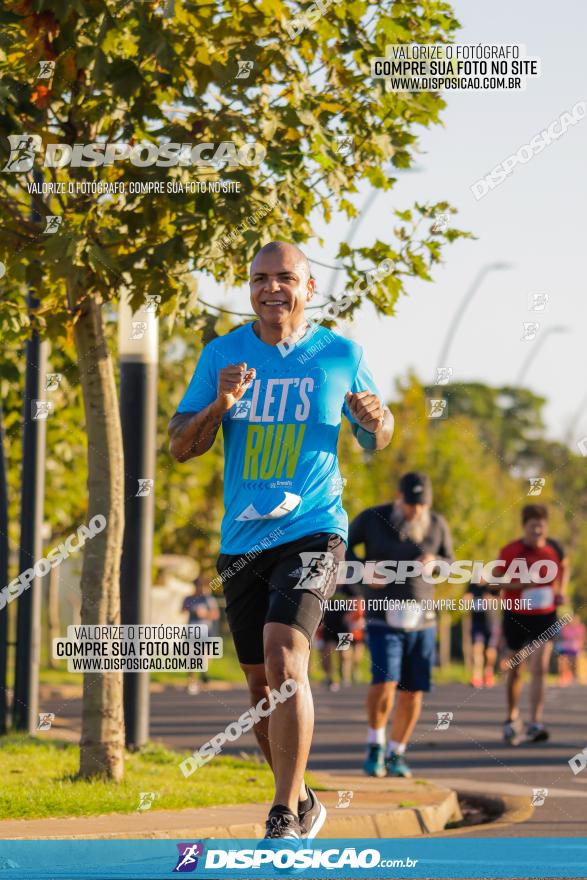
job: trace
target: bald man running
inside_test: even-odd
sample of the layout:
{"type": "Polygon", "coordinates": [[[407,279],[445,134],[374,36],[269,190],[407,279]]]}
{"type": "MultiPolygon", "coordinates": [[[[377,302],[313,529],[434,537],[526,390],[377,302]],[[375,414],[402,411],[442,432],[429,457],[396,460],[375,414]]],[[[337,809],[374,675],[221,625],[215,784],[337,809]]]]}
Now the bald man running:
{"type": "Polygon", "coordinates": [[[306,257],[295,245],[273,241],[257,253],[250,271],[250,302],[258,319],[212,341],[203,350],[189,386],[169,426],[171,452],[180,463],[209,451],[221,425],[224,437],[224,515],[217,568],[223,582],[227,616],[239,660],[249,686],[251,702],[266,714],[253,728],[259,744],[275,775],[275,795],[267,822],[266,838],[295,840],[315,837],[325,821],[325,810],[304,780],[313,730],[313,702],[308,680],[309,649],[323,613],[323,601],[335,593],[337,563],[344,558],[348,519],[341,502],[341,481],[337,456],[337,441],[343,412],[350,421],[357,440],[366,449],[384,449],[393,434],[393,416],[383,405],[360,346],[306,319],[304,310],[316,289],[306,257]]]}

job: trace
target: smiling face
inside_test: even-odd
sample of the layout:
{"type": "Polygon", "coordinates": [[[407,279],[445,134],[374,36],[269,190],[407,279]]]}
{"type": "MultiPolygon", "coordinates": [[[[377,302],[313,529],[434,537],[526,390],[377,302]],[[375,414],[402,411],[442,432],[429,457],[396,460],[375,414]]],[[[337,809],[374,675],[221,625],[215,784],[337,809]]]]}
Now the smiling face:
{"type": "Polygon", "coordinates": [[[304,310],[307,303],[313,296],[315,283],[310,276],[307,260],[296,246],[283,243],[263,247],[253,260],[250,276],[250,287],[251,303],[254,311],[258,316],[262,326],[287,333],[297,328],[304,320],[304,310]]]}

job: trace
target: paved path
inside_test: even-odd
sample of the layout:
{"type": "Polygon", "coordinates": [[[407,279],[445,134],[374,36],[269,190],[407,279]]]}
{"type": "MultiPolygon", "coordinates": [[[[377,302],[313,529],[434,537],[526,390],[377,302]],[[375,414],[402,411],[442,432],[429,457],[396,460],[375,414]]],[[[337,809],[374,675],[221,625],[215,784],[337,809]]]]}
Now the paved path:
{"type": "MultiPolygon", "coordinates": [[[[513,748],[505,746],[501,740],[501,726],[504,715],[503,684],[492,690],[475,691],[464,685],[438,685],[427,700],[408,755],[415,774],[451,788],[531,797],[533,787],[550,789],[544,805],[536,808],[532,817],[522,824],[483,830],[475,828],[474,836],[584,836],[587,828],[587,769],[574,777],[567,761],[587,745],[587,688],[578,686],[562,689],[554,687],[549,691],[547,713],[552,740],[546,744],[513,748]],[[437,712],[453,712],[453,719],[448,730],[435,730],[437,712]]],[[[246,693],[243,689],[205,692],[192,696],[181,690],[168,689],[152,695],[151,737],[174,749],[196,749],[241,714],[248,705],[246,693]]],[[[335,773],[359,773],[364,750],[365,721],[363,708],[366,686],[356,686],[333,694],[315,686],[316,728],[310,768],[335,773]]],[[[56,711],[58,723],[77,724],[80,708],[79,700],[48,699],[42,705],[42,711],[56,711]]],[[[224,749],[226,754],[253,751],[255,738],[248,734],[224,749]]]]}

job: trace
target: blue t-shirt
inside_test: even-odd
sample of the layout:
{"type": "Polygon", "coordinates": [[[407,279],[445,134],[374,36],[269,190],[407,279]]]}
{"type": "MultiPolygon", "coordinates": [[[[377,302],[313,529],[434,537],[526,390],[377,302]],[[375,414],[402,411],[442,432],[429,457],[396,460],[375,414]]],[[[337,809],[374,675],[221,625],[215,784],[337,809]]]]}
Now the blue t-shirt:
{"type": "Polygon", "coordinates": [[[190,384],[178,408],[179,413],[197,412],[216,400],[219,370],[229,365],[246,362],[247,369],[256,368],[256,377],[242,398],[225,414],[222,424],[225,451],[224,484],[225,513],[222,524],[221,553],[239,554],[267,546],[268,535],[272,534],[270,547],[319,532],[337,533],[347,540],[348,518],[341,501],[342,481],[338,466],[337,445],[342,413],[353,420],[345,401],[345,393],[367,390],[381,398],[359,345],[314,323],[286,356],[278,348],[257,338],[251,322],[223,336],[216,338],[203,349],[190,384]]]}

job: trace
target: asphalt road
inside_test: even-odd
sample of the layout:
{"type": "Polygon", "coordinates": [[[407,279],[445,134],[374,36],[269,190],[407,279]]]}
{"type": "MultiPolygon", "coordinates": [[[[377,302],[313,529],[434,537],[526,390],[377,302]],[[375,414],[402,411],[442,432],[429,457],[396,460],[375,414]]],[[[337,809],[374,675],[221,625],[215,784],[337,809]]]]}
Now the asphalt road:
{"type": "MultiPolygon", "coordinates": [[[[549,789],[544,804],[536,807],[533,816],[526,822],[499,828],[478,826],[472,831],[459,831],[474,836],[585,836],[587,828],[587,769],[574,776],[567,760],[587,746],[587,688],[575,685],[564,689],[553,687],[549,690],[546,716],[552,739],[545,744],[508,747],[501,740],[501,728],[504,716],[504,697],[503,684],[492,690],[476,691],[464,685],[441,685],[428,696],[407,757],[416,777],[427,778],[453,788],[484,793],[521,795],[532,799],[532,789],[549,789]],[[453,712],[449,729],[436,730],[438,712],[453,712]]],[[[237,718],[249,705],[246,691],[240,689],[204,692],[192,696],[177,688],[152,695],[151,739],[164,742],[169,748],[194,751],[237,718]]],[[[317,685],[314,689],[316,722],[310,769],[327,771],[359,772],[364,752],[365,718],[363,709],[366,687],[361,684],[332,694],[317,685]]],[[[77,728],[80,709],[80,700],[56,701],[53,707],[47,702],[42,711],[52,711],[77,728]]],[[[223,749],[224,754],[251,752],[257,747],[250,732],[223,749]]]]}

